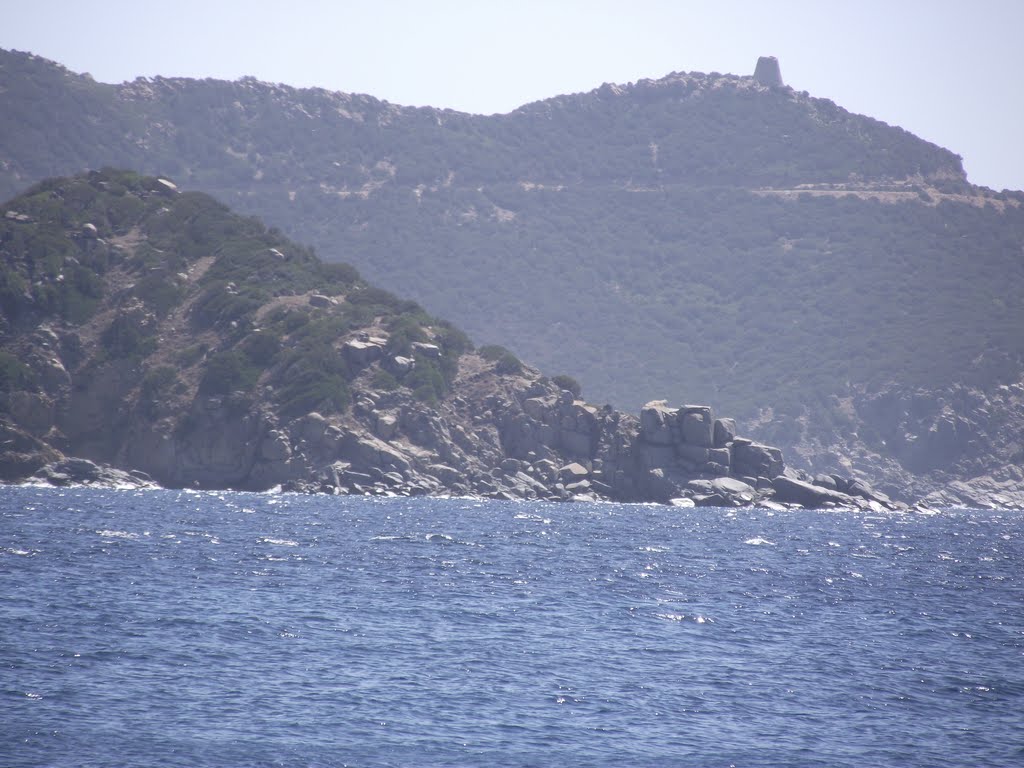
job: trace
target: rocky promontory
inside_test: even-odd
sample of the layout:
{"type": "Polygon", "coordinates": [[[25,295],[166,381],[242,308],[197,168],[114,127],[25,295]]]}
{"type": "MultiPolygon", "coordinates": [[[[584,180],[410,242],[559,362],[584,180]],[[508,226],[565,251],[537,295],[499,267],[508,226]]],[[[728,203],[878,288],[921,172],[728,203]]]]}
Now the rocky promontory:
{"type": "Polygon", "coordinates": [[[734,419],[717,417],[710,406],[650,402],[635,416],[584,401],[578,383],[566,376],[546,377],[500,346],[475,347],[463,333],[410,303],[368,284],[348,265],[329,265],[256,220],[239,217],[206,195],[180,192],[171,181],[110,170],[46,182],[5,205],[0,231],[3,266],[0,366],[0,476],[3,480],[138,486],[154,483],[171,487],[410,495],[472,495],[497,499],[587,499],[723,506],[776,503],[810,506],[898,506],[860,482],[826,475],[814,477],[787,470],[780,449],[740,436],[734,419]]]}

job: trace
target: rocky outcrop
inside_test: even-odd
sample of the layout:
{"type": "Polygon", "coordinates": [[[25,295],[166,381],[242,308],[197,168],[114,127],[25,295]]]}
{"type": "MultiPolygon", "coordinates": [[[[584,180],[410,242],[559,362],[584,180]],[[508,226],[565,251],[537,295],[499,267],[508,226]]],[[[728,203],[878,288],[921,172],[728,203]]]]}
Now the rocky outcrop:
{"type": "Polygon", "coordinates": [[[638,473],[638,488],[641,496],[649,496],[664,501],[681,496],[696,498],[703,503],[721,499],[737,500],[748,494],[747,503],[771,494],[771,480],[782,471],[784,466],[779,449],[736,436],[736,425],[734,419],[716,419],[710,406],[693,405],[671,408],[662,400],[646,404],[641,411],[639,432],[634,449],[638,473]],[[703,483],[693,484],[696,478],[732,478],[743,485],[742,489],[733,483],[720,483],[714,486],[703,483]]]}
{"type": "MultiPolygon", "coordinates": [[[[1024,381],[985,388],[961,384],[932,389],[892,386],[833,399],[832,419],[827,422],[808,418],[795,421],[800,430],[787,453],[792,465],[818,478],[831,474],[853,478],[908,504],[920,501],[935,507],[1024,508],[1024,381]]],[[[754,433],[771,436],[777,433],[771,420],[754,424],[754,433]]]]}
{"type": "Polygon", "coordinates": [[[45,465],[63,459],[61,452],[45,441],[35,436],[25,429],[6,419],[0,419],[0,482],[20,481],[30,476],[45,465]]]}
{"type": "MultiPolygon", "coordinates": [[[[311,460],[310,446],[291,445],[288,451],[318,465],[309,475],[284,483],[287,490],[338,494],[423,495],[452,494],[504,499],[656,501],[678,505],[729,506],[780,503],[808,506],[867,507],[867,501],[890,508],[900,506],[852,481],[830,478],[828,489],[795,476],[788,481],[779,449],[736,436],[736,424],[732,419],[716,419],[710,406],[669,407],[665,402],[648,403],[638,418],[580,400],[533,372],[512,379],[489,372],[458,378],[453,397],[432,408],[399,393],[362,392],[353,414],[356,418],[334,428],[341,434],[318,449],[319,462],[311,460]]],[[[329,420],[312,413],[291,427],[289,434],[307,440],[330,431],[329,420]]]]}
{"type": "Polygon", "coordinates": [[[42,467],[32,475],[34,480],[57,486],[91,486],[113,488],[156,488],[156,483],[146,474],[137,470],[126,471],[104,465],[100,465],[85,459],[75,458],[65,458],[42,467]]]}

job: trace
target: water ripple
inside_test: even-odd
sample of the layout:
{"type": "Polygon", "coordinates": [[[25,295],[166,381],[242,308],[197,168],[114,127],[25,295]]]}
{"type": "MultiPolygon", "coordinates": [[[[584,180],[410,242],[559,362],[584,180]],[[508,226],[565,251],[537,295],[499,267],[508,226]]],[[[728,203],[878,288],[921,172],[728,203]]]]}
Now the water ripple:
{"type": "Polygon", "coordinates": [[[463,500],[366,499],[196,492],[5,488],[0,495],[0,712],[0,764],[9,766],[593,765],[1019,765],[1024,757],[1024,584],[1024,519],[1020,513],[962,510],[931,516],[600,505],[503,504],[463,500]]]}

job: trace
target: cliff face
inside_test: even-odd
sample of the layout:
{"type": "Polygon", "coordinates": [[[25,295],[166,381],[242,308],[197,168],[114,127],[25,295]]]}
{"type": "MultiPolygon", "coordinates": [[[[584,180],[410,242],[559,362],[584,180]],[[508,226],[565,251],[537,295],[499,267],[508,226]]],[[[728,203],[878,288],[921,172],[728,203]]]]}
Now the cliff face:
{"type": "Polygon", "coordinates": [[[497,498],[594,498],[731,505],[779,499],[803,504],[889,504],[865,488],[818,490],[785,473],[780,450],[738,437],[733,419],[716,419],[710,407],[649,403],[639,419],[580,400],[576,383],[567,377],[546,378],[501,347],[473,348],[465,335],[416,306],[366,284],[350,266],[323,264],[308,251],[198,193],[181,194],[170,180],[108,170],[46,182],[3,206],[0,227],[2,325],[0,329],[0,424],[6,439],[0,457],[0,478],[21,479],[38,469],[38,477],[59,483],[109,478],[90,461],[114,465],[113,482],[141,482],[147,475],[168,486],[262,490],[275,486],[333,493],[476,494],[497,498]]]}

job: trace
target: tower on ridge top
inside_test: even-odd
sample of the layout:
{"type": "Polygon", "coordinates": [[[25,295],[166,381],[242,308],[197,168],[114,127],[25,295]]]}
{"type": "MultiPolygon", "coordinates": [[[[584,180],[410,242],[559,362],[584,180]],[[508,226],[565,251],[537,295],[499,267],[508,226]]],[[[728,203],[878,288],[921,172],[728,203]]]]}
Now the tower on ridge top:
{"type": "Polygon", "coordinates": [[[760,56],[757,62],[753,77],[760,84],[770,87],[782,87],[784,84],[781,75],[780,67],[777,58],[773,56],[760,56]]]}

